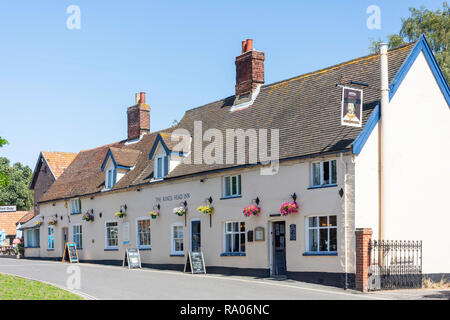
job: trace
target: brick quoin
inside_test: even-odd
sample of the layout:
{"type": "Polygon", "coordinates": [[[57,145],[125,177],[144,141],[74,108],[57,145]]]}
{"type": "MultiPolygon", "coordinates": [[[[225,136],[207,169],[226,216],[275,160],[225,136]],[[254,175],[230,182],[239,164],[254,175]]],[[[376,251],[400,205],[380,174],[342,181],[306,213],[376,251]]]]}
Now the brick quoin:
{"type": "Polygon", "coordinates": [[[357,228],[355,232],[356,242],[356,289],[364,292],[368,292],[368,271],[370,263],[369,244],[372,238],[373,229],[367,228],[357,228]]]}

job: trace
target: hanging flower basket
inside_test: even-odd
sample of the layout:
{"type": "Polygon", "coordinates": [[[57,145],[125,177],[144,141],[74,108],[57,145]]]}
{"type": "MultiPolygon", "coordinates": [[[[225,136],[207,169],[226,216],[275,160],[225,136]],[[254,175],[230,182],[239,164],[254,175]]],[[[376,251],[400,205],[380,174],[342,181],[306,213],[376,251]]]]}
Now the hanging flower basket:
{"type": "Polygon", "coordinates": [[[127,214],[125,212],[119,211],[115,213],[114,216],[118,218],[122,218],[126,217],[127,214]]]}
{"type": "Polygon", "coordinates": [[[214,212],[214,207],[208,205],[206,206],[201,206],[197,208],[198,211],[202,213],[209,214],[213,214],[214,212]]]}
{"type": "Polygon", "coordinates": [[[150,215],[152,219],[156,219],[159,215],[159,211],[153,211],[149,212],[149,214],[150,215]]]}
{"type": "Polygon", "coordinates": [[[94,221],[94,215],[88,212],[86,212],[82,217],[82,219],[88,222],[93,221],[94,221]]]}
{"type": "Polygon", "coordinates": [[[48,222],[49,225],[56,225],[57,223],[57,219],[52,218],[52,220],[51,218],[48,222]]]}
{"type": "Polygon", "coordinates": [[[299,208],[296,202],[286,202],[285,204],[284,202],[280,208],[280,212],[284,217],[293,213],[297,213],[299,208]]]}
{"type": "Polygon", "coordinates": [[[186,209],[184,207],[180,206],[181,207],[176,207],[173,209],[173,213],[179,216],[182,216],[186,213],[186,209]]]}
{"type": "Polygon", "coordinates": [[[35,226],[40,227],[42,225],[42,221],[36,221],[35,224],[35,226]]]}
{"type": "Polygon", "coordinates": [[[261,208],[259,206],[255,205],[250,205],[246,207],[245,207],[243,211],[244,216],[247,217],[254,215],[255,216],[259,216],[260,212],[261,212],[261,208]]]}

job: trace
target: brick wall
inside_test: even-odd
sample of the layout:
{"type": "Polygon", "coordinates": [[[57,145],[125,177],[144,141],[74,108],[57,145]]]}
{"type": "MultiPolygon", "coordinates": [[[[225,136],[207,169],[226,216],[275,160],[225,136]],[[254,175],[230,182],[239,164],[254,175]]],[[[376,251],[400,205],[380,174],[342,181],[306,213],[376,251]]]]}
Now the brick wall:
{"type": "Polygon", "coordinates": [[[37,215],[39,214],[39,208],[37,204],[37,203],[41,198],[49,189],[56,179],[54,177],[50,169],[45,161],[43,161],[42,165],[41,165],[39,173],[37,174],[37,178],[34,187],[34,214],[37,215]]]}
{"type": "Polygon", "coordinates": [[[128,108],[127,112],[128,126],[128,140],[136,139],[140,137],[142,133],[146,133],[150,131],[150,106],[145,104],[139,104],[128,108]]]}
{"type": "Polygon", "coordinates": [[[355,232],[356,248],[356,289],[367,293],[368,287],[368,271],[370,260],[369,248],[369,244],[372,238],[372,229],[368,228],[357,228],[355,232]]]}

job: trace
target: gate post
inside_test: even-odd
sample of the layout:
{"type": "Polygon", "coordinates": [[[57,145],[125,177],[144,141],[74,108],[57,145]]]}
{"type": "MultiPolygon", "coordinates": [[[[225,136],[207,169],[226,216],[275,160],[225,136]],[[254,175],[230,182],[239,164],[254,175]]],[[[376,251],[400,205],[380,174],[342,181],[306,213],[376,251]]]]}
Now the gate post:
{"type": "Polygon", "coordinates": [[[356,289],[364,292],[368,292],[368,272],[370,261],[369,244],[371,241],[373,232],[371,228],[357,228],[355,232],[356,244],[356,289]]]}

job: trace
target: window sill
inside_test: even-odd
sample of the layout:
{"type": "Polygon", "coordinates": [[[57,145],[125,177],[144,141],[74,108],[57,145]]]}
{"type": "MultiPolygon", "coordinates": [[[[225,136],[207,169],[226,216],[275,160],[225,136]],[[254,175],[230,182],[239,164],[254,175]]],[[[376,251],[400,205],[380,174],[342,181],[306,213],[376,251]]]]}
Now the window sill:
{"type": "Polygon", "coordinates": [[[184,257],[185,256],[184,253],[171,253],[170,256],[173,257],[184,257]]]}
{"type": "Polygon", "coordinates": [[[117,251],[120,249],[116,248],[105,248],[104,251],[117,251]]]}
{"type": "Polygon", "coordinates": [[[220,198],[220,200],[225,200],[229,199],[242,198],[242,195],[238,195],[234,196],[228,196],[220,198]]]}
{"type": "Polygon", "coordinates": [[[338,256],[338,253],[336,252],[307,252],[303,253],[303,256],[338,256]]]}
{"type": "Polygon", "coordinates": [[[55,251],[55,249],[47,249],[47,251],[55,251]]]}
{"type": "Polygon", "coordinates": [[[38,248],[40,248],[40,246],[39,246],[27,246],[23,248],[27,249],[38,248]]]}
{"type": "Polygon", "coordinates": [[[81,214],[81,212],[72,212],[71,215],[76,215],[81,214]]]}
{"type": "Polygon", "coordinates": [[[312,186],[307,189],[307,190],[316,189],[328,188],[332,187],[336,187],[339,185],[335,184],[328,184],[328,185],[312,186]]]}
{"type": "Polygon", "coordinates": [[[141,251],[148,251],[153,249],[150,247],[138,247],[140,246],[136,247],[141,251]]]}
{"type": "Polygon", "coordinates": [[[246,253],[244,252],[235,252],[231,253],[221,253],[220,256],[246,256],[246,253]]]}

